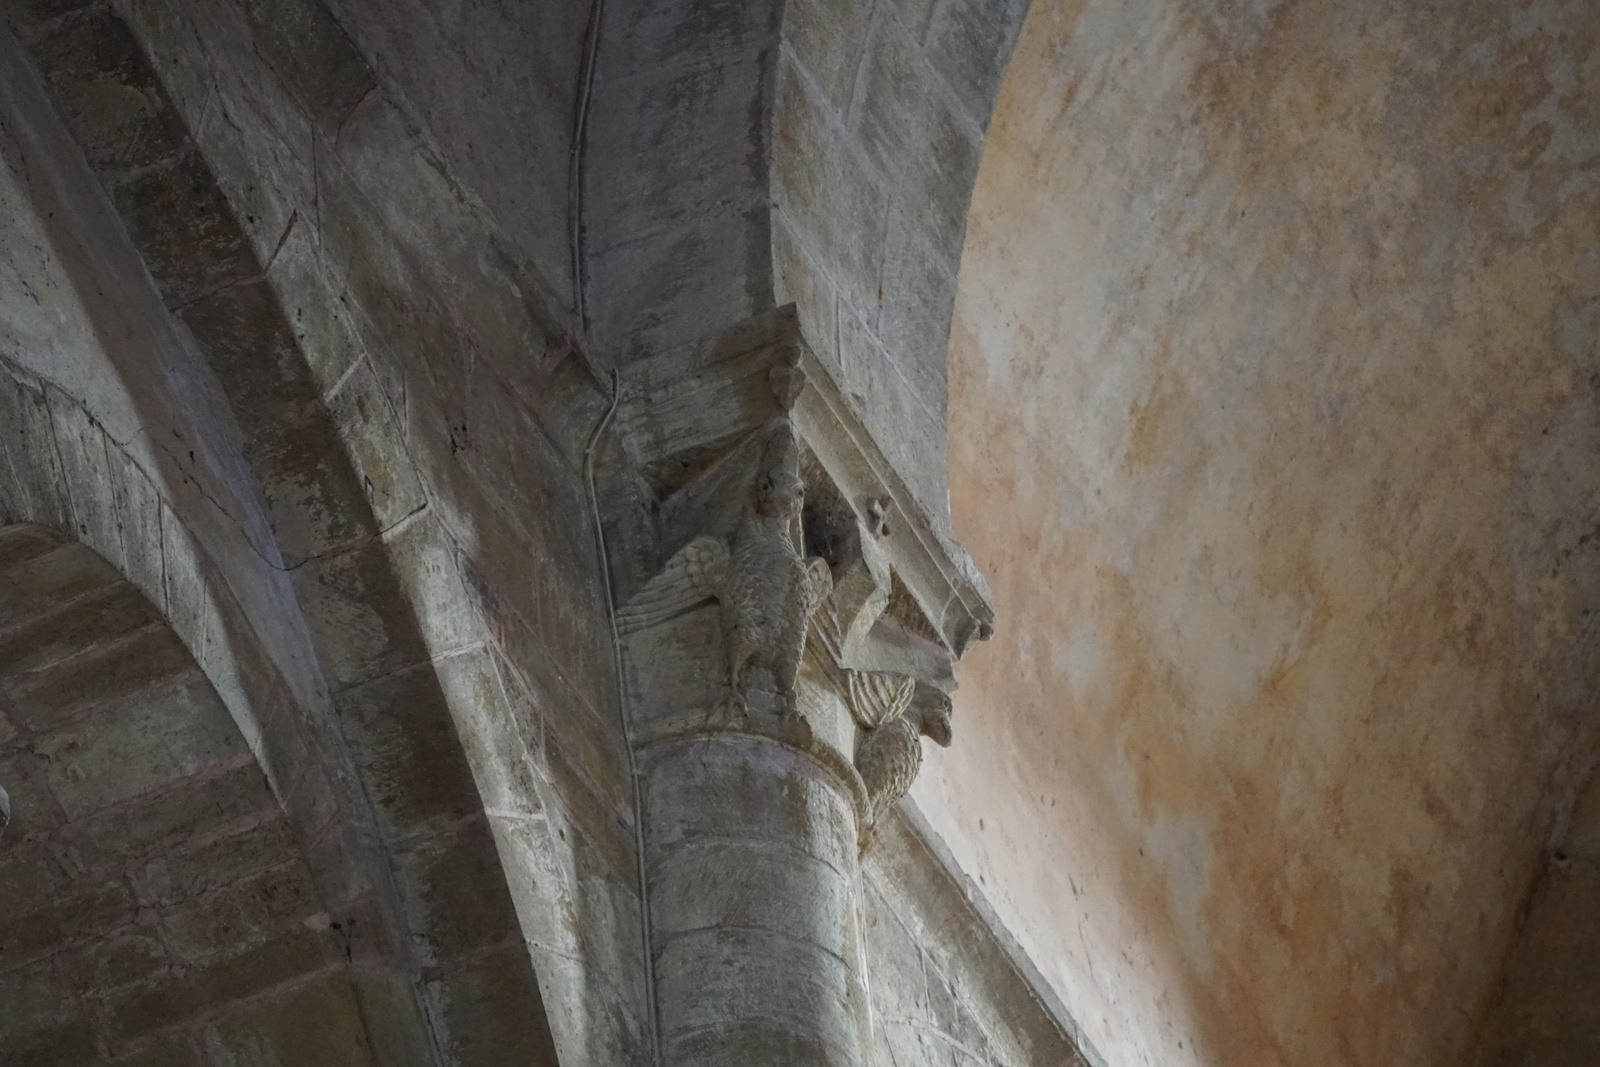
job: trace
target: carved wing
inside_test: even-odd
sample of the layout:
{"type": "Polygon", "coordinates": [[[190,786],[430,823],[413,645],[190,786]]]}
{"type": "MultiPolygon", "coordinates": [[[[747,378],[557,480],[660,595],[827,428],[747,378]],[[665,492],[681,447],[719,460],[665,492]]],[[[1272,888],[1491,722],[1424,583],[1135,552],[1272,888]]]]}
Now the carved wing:
{"type": "Polygon", "coordinates": [[[833,586],[832,573],[826,561],[819,557],[810,557],[805,560],[805,565],[803,617],[809,619],[819,606],[823,604],[832,592],[833,586]]]}
{"type": "Polygon", "coordinates": [[[687,544],[674,555],[657,575],[644,585],[627,604],[616,611],[616,623],[620,634],[629,634],[668,619],[707,599],[717,596],[728,567],[729,554],[727,546],[715,537],[699,537],[687,544]]]}
{"type": "Polygon", "coordinates": [[[903,720],[897,720],[866,734],[858,745],[855,764],[867,789],[871,810],[870,819],[875,822],[882,812],[908,791],[920,770],[922,755],[918,734],[903,720]]]}
{"type": "Polygon", "coordinates": [[[909,676],[885,672],[851,670],[846,672],[848,676],[849,704],[853,716],[863,729],[872,729],[901,717],[909,705],[915,690],[915,680],[909,676]]]}

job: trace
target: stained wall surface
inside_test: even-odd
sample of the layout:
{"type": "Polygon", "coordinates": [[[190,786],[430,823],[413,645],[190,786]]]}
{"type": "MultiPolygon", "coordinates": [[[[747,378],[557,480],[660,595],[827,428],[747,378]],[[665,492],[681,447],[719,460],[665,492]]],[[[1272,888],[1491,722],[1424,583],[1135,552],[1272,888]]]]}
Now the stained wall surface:
{"type": "Polygon", "coordinates": [[[1470,1064],[1544,847],[1587,759],[1597,575],[1600,225],[1600,23],[1584,0],[1493,2],[1039,0],[1030,13],[992,129],[968,227],[950,359],[953,527],[994,583],[1000,632],[966,661],[954,749],[933,754],[915,796],[1114,1066],[1470,1064]]]}

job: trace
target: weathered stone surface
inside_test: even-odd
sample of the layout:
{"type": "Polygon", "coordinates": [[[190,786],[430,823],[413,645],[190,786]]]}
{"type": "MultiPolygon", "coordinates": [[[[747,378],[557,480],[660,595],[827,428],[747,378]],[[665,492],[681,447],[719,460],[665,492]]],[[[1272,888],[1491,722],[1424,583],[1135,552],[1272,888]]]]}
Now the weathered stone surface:
{"type": "Polygon", "coordinates": [[[836,1046],[827,1062],[831,1064],[860,1064],[854,982],[847,963],[821,947],[763,930],[707,929],[680,935],[665,943],[656,957],[668,1063],[695,1063],[690,1050],[698,1043],[701,1055],[726,1057],[741,1048],[741,1024],[760,1023],[820,1044],[836,1046]],[[720,1042],[708,1036],[712,1030],[722,1033],[720,1042]]]}
{"type": "Polygon", "coordinates": [[[427,992],[432,1008],[449,1033],[449,1053],[462,1063],[508,1062],[536,1067],[559,1067],[553,1043],[543,1012],[531,1013],[519,1009],[524,1005],[541,1001],[525,949],[519,944],[481,955],[430,983],[427,992]]]}
{"type": "Polygon", "coordinates": [[[394,857],[401,883],[423,914],[416,917],[415,927],[427,931],[426,940],[417,947],[432,963],[445,964],[505,940],[507,930],[514,929],[513,905],[503,877],[499,875],[499,858],[485,818],[481,817],[445,828],[412,843],[404,853],[394,857]]]}
{"type": "Polygon", "coordinates": [[[281,1063],[314,1067],[363,1067],[374,1060],[356,999],[342,976],[302,985],[286,993],[237,1009],[206,1028],[200,1042],[214,1062],[236,1064],[240,1067],[275,1067],[281,1063]]]}
{"type": "Polygon", "coordinates": [[[111,175],[111,184],[182,152],[186,141],[182,124],[165,103],[163,89],[141,57],[136,39],[106,5],[75,5],[87,8],[81,17],[58,20],[40,34],[31,36],[30,45],[49,75],[62,112],[92,164],[111,175]]]}
{"type": "MultiPolygon", "coordinates": [[[[70,286],[95,325],[61,344],[68,379],[4,406],[6,513],[61,517],[155,598],[241,728],[243,746],[205,767],[169,732],[177,758],[104,727],[99,715],[134,698],[176,645],[104,647],[93,681],[0,727],[0,745],[78,715],[96,734],[38,750],[78,768],[75,783],[35,758],[0,757],[0,777],[17,776],[29,834],[94,808],[70,829],[95,878],[128,877],[145,911],[81,972],[111,992],[109,1051],[125,1059],[238,1062],[554,1062],[540,1001],[559,1005],[562,1060],[603,1065],[645,1060],[650,996],[630,767],[583,476],[587,437],[608,400],[562,311],[571,234],[588,235],[590,259],[634,288],[592,304],[600,354],[647,357],[772,306],[775,241],[802,314],[883,435],[899,434],[899,408],[872,390],[902,390],[942,414],[941,352],[882,374],[869,368],[901,346],[940,347],[945,274],[919,274],[921,252],[953,263],[949,249],[888,234],[897,179],[908,197],[967,158],[921,142],[954,98],[922,46],[955,38],[947,11],[886,4],[817,10],[792,48],[823,75],[800,179],[840,177],[838,148],[864,127],[850,103],[861,80],[883,154],[845,144],[851,176],[817,193],[781,238],[770,231],[768,127],[779,45],[777,4],[611,5],[601,61],[641,77],[596,82],[624,129],[590,127],[588,203],[565,200],[586,5],[534,10],[492,1],[440,9],[412,0],[228,0],[205,6],[122,0],[50,28],[97,47],[37,51],[128,231],[169,306],[173,359],[159,368],[120,357],[126,335],[106,309],[136,307],[148,296],[75,262],[70,286]],[[884,129],[887,61],[860,67],[854,37],[897,19],[918,126],[884,129]],[[75,108],[72,86],[107,79],[142,94],[103,108],[75,108]],[[153,928],[189,971],[164,973],[137,952],[153,928]],[[124,409],[75,384],[80,371],[129,387],[124,409]],[[312,1046],[288,1018],[319,1019],[328,1040],[312,1046]],[[852,327],[882,335],[841,345],[840,292],[852,327]],[[513,862],[512,896],[531,947],[520,944],[503,889],[513,862]],[[408,1006],[422,981],[432,1037],[408,1006]],[[182,135],[168,156],[148,128],[182,135]],[[257,767],[290,812],[281,819],[257,767]],[[114,766],[116,748],[145,758],[114,766]]],[[[689,1035],[686,1056],[858,1063],[865,1049],[851,885],[857,852],[848,713],[807,696],[816,731],[763,738],[784,756],[754,761],[782,787],[712,790],[727,813],[666,823],[673,856],[654,871],[682,907],[661,911],[668,927],[701,929],[715,912],[789,938],[772,955],[743,946],[772,985],[779,956],[809,941],[794,997],[826,987],[820,1035],[735,1023],[720,1053],[689,1035]],[[733,877],[737,853],[717,833],[793,836],[733,877]]],[[[917,478],[943,443],[919,423],[886,452],[917,478]]],[[[30,898],[59,893],[63,871],[20,863],[13,873],[30,898]]],[[[79,244],[80,261],[121,249],[121,234],[79,244]]],[[[75,225],[99,211],[93,197],[63,198],[75,225]]],[[[681,782],[666,802],[698,811],[704,800],[681,782]]],[[[12,0],[7,10],[36,27],[41,5],[12,0]]],[[[928,1025],[964,1020],[952,1002],[928,1025]]],[[[25,694],[30,702],[52,687],[41,673],[25,694]]],[[[934,216],[927,196],[900,217],[934,216]]]]}

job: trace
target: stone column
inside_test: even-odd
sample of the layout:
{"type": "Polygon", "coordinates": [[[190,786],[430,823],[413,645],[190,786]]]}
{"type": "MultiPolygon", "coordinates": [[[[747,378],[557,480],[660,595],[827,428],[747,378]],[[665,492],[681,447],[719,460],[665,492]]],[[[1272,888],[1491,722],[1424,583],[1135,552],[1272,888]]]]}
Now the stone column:
{"type": "Polygon", "coordinates": [[[625,377],[617,427],[630,464],[611,495],[611,545],[620,603],[617,613],[641,795],[642,837],[662,1060],[667,1067],[769,1064],[853,1067],[866,1063],[870,1040],[855,915],[858,860],[874,815],[908,788],[921,759],[920,735],[948,744],[952,658],[988,620],[987,600],[954,549],[917,522],[904,492],[862,434],[825,404],[832,384],[808,358],[788,308],[721,337],[638,364],[625,377]]]}

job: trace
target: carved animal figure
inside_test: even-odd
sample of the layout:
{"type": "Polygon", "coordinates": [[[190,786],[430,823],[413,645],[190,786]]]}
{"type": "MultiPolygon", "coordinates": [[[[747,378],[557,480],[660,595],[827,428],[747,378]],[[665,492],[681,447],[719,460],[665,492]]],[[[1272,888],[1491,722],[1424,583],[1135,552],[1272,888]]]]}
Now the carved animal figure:
{"type": "Polygon", "coordinates": [[[948,747],[952,741],[951,702],[947,695],[934,691],[931,696],[915,699],[903,714],[864,734],[857,747],[855,762],[867,789],[873,823],[890,806],[909,790],[920,769],[923,757],[919,738],[926,735],[942,747],[948,747]]]}
{"type": "Polygon", "coordinates": [[[783,470],[769,470],[758,477],[751,505],[733,539],[727,574],[718,597],[721,607],[730,681],[736,700],[744,691],[745,673],[751,665],[765,666],[772,672],[778,693],[794,714],[794,686],[810,618],[831,589],[831,572],[821,558],[802,559],[790,532],[799,521],[803,500],[803,487],[798,476],[783,470]]]}
{"type": "Polygon", "coordinates": [[[795,547],[792,531],[799,525],[804,489],[792,463],[792,436],[786,440],[781,429],[775,434],[777,460],[767,463],[755,480],[750,501],[729,546],[714,537],[697,537],[677,553],[616,616],[620,632],[632,632],[665,619],[705,599],[715,598],[719,603],[729,685],[728,715],[746,712],[747,674],[753,665],[768,668],[786,712],[797,713],[794,688],[810,617],[831,589],[831,573],[824,559],[802,557],[795,547]]]}

